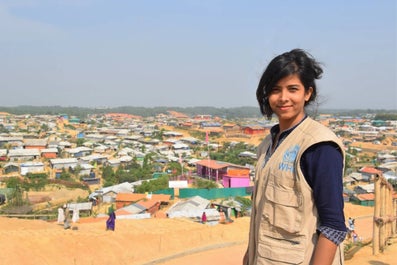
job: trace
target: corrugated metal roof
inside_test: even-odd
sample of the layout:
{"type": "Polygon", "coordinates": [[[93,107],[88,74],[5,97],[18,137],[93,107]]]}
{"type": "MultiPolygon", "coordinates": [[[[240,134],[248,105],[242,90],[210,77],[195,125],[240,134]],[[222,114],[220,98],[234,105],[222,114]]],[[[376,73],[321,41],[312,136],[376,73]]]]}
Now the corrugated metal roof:
{"type": "Polygon", "coordinates": [[[194,212],[198,211],[202,213],[203,210],[207,208],[210,203],[210,201],[199,196],[196,196],[184,201],[180,201],[174,204],[166,213],[170,216],[181,215],[179,214],[184,213],[189,216],[188,212],[194,212]]]}

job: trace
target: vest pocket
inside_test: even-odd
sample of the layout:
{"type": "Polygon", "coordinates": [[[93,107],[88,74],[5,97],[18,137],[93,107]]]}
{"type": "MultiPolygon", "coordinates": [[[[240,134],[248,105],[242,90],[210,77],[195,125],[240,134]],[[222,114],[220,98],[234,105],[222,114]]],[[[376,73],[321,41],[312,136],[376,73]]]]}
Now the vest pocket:
{"type": "Polygon", "coordinates": [[[304,260],[305,250],[303,243],[303,236],[301,236],[296,240],[287,240],[283,238],[273,237],[275,236],[262,235],[258,245],[258,265],[267,264],[280,264],[280,262],[287,264],[302,264],[304,260]]]}
{"type": "Polygon", "coordinates": [[[266,188],[265,193],[266,200],[264,204],[263,213],[263,218],[268,221],[271,225],[284,230],[289,233],[295,234],[301,232],[302,226],[302,214],[300,207],[302,204],[302,195],[298,193],[293,189],[287,189],[280,187],[276,186],[272,183],[269,183],[266,188]]]}

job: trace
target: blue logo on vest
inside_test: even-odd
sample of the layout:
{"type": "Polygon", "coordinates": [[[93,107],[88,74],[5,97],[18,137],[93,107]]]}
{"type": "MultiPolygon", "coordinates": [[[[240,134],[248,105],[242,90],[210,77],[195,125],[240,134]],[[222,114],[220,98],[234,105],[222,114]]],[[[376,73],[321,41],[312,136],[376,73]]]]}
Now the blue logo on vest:
{"type": "Polygon", "coordinates": [[[279,170],[286,171],[294,172],[294,163],[298,153],[300,146],[298,145],[296,145],[291,147],[284,153],[282,162],[279,165],[279,170]]]}

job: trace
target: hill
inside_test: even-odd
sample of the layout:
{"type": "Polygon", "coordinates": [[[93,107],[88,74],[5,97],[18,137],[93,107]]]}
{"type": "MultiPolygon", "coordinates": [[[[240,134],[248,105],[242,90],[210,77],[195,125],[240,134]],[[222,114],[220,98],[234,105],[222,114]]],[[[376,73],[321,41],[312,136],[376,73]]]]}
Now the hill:
{"type": "MultiPolygon", "coordinates": [[[[0,221],[0,254],[2,258],[0,264],[56,264],[60,265],[79,264],[169,264],[187,264],[185,263],[178,263],[180,259],[187,258],[190,265],[201,264],[221,264],[234,265],[241,264],[242,253],[244,253],[248,236],[249,222],[249,217],[237,218],[232,224],[210,226],[184,219],[177,219],[155,218],[143,220],[116,220],[116,228],[115,232],[105,231],[105,218],[81,218],[79,223],[75,224],[76,230],[64,230],[62,225],[38,220],[25,220],[2,217],[0,221]]],[[[379,264],[393,264],[397,256],[397,242],[387,248],[385,252],[376,256],[372,255],[370,245],[358,250],[350,260],[346,261],[346,265],[379,264]]],[[[363,237],[371,236],[373,208],[348,204],[346,206],[346,214],[357,218],[357,231],[363,237]]]]}

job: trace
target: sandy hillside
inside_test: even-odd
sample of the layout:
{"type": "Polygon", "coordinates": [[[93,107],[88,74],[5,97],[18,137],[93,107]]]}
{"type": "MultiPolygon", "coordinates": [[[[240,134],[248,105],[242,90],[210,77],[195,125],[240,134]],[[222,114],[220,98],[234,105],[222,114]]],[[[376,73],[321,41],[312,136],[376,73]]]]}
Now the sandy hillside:
{"type": "MultiPolygon", "coordinates": [[[[168,219],[162,218],[142,220],[116,220],[116,232],[105,231],[105,219],[95,218],[81,218],[79,223],[74,225],[78,230],[64,230],[61,225],[38,220],[28,220],[0,218],[0,264],[60,264],[85,264],[187,264],[183,259],[189,260],[189,265],[200,264],[241,264],[241,258],[246,247],[249,224],[249,217],[235,219],[232,224],[224,225],[209,226],[183,219],[168,219]]],[[[360,249],[346,264],[350,265],[373,264],[392,264],[397,258],[397,242],[387,249],[385,253],[373,256],[370,246],[360,249]],[[373,263],[377,260],[383,263],[373,263]]],[[[371,237],[373,208],[356,206],[347,203],[346,208],[347,215],[356,218],[357,232],[364,241],[371,237]]]]}
{"type": "Polygon", "coordinates": [[[81,219],[81,223],[75,224],[78,230],[66,230],[60,225],[37,220],[27,220],[0,218],[0,257],[0,264],[124,264],[142,264],[178,253],[210,245],[222,245],[228,242],[237,242],[245,240],[244,232],[248,226],[248,218],[242,218],[230,225],[209,226],[182,219],[117,220],[116,221],[116,232],[105,231],[105,219],[98,219],[92,222],[81,219]]]}
{"type": "Polygon", "coordinates": [[[79,197],[83,199],[87,198],[89,194],[88,190],[78,189],[70,189],[63,187],[51,187],[44,191],[31,191],[27,192],[27,196],[29,200],[33,205],[33,207],[36,211],[41,209],[56,208],[68,202],[75,201],[79,197]]]}

